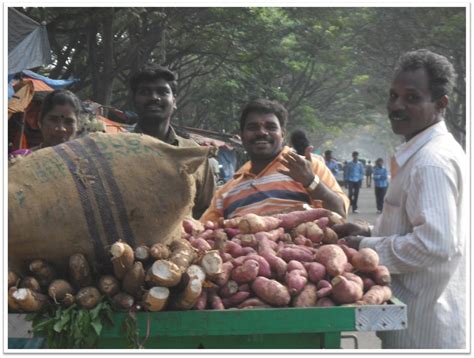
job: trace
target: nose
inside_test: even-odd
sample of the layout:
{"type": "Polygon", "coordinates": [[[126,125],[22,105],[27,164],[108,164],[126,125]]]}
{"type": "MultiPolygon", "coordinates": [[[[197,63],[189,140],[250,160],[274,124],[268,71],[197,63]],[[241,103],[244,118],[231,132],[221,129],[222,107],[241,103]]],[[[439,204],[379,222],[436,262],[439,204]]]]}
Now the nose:
{"type": "Polygon", "coordinates": [[[263,126],[259,126],[257,130],[257,134],[260,135],[268,135],[268,133],[267,129],[263,126]]]}
{"type": "Polygon", "coordinates": [[[152,91],[151,93],[151,97],[156,100],[161,101],[161,96],[158,91],[152,91]]]}
{"type": "Polygon", "coordinates": [[[56,126],[55,129],[56,131],[65,132],[66,132],[66,127],[64,123],[65,122],[60,121],[56,126]]]}
{"type": "Polygon", "coordinates": [[[396,97],[398,98],[390,99],[389,100],[387,106],[387,108],[390,112],[403,110],[404,108],[404,106],[400,97],[396,97]]]}

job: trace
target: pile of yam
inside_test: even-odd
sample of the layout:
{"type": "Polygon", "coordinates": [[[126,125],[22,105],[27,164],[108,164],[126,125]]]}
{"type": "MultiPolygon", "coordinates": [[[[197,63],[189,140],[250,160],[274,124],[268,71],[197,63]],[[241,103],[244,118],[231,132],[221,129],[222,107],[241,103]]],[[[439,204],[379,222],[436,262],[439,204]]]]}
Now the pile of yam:
{"type": "Polygon", "coordinates": [[[183,237],[168,244],[158,243],[150,247],[144,246],[132,247],[122,240],[115,242],[110,248],[110,255],[113,272],[94,274],[84,255],[79,253],[69,257],[69,272],[61,275],[40,258],[29,263],[29,274],[21,276],[10,271],[8,278],[8,300],[10,312],[36,312],[46,305],[61,305],[66,307],[76,303],[81,307],[91,310],[104,298],[110,299],[115,310],[135,310],[152,311],[172,310],[239,309],[277,307],[322,307],[346,305],[378,305],[386,303],[392,296],[390,286],[391,278],[388,269],[379,263],[379,257],[373,249],[365,248],[358,251],[339,243],[339,237],[330,227],[344,221],[340,216],[326,209],[317,208],[269,216],[247,215],[226,220],[222,219],[217,223],[208,222],[203,224],[193,219],[183,220],[183,237]]]}

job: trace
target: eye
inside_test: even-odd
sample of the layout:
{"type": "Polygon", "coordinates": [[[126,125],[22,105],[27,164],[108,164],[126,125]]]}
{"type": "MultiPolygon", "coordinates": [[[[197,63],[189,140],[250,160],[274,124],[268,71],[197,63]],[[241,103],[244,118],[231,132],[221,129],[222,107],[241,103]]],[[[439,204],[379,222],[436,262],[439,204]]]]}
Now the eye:
{"type": "Polygon", "coordinates": [[[408,94],[406,97],[406,99],[410,102],[416,102],[421,98],[417,95],[413,94],[408,94]]]}

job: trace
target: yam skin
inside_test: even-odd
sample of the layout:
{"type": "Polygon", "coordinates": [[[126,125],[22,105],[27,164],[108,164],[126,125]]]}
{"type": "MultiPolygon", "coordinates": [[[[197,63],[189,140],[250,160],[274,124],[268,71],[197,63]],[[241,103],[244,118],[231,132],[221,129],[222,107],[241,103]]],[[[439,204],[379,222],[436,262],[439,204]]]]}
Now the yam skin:
{"type": "Polygon", "coordinates": [[[181,310],[188,310],[192,308],[196,303],[202,292],[203,288],[203,281],[196,277],[192,277],[189,281],[183,291],[179,293],[177,297],[173,300],[172,309],[181,310]]]}
{"type": "Polygon", "coordinates": [[[123,311],[127,311],[134,305],[135,301],[133,297],[133,296],[123,292],[118,293],[112,297],[112,302],[113,306],[116,310],[123,311]]]}
{"type": "Polygon", "coordinates": [[[292,302],[292,306],[297,307],[312,307],[316,305],[318,297],[317,296],[317,290],[316,286],[312,283],[307,283],[306,285],[300,293],[294,297],[292,302]]]}
{"type": "Polygon", "coordinates": [[[242,291],[238,291],[233,295],[229,297],[225,298],[222,298],[222,302],[225,308],[229,308],[238,306],[239,305],[243,302],[250,296],[250,292],[242,291]]]}
{"type": "Polygon", "coordinates": [[[38,281],[41,287],[48,287],[51,282],[56,278],[56,272],[50,264],[45,261],[40,259],[36,259],[31,262],[29,266],[29,270],[38,281]]]}
{"type": "Polygon", "coordinates": [[[257,275],[269,278],[271,277],[271,269],[270,265],[267,260],[263,257],[257,254],[249,254],[245,256],[244,257],[244,262],[248,260],[254,260],[258,262],[259,266],[259,270],[257,275]]]}
{"type": "Polygon", "coordinates": [[[155,286],[159,286],[170,287],[176,286],[180,281],[182,276],[182,272],[179,267],[179,266],[172,262],[167,260],[156,260],[153,264],[148,271],[144,280],[155,286]]]}
{"type": "Polygon", "coordinates": [[[346,256],[344,252],[338,245],[332,244],[320,246],[316,255],[316,261],[324,265],[328,274],[332,276],[338,276],[344,272],[344,265],[348,262],[346,256]]]}
{"type": "Polygon", "coordinates": [[[70,293],[67,293],[64,297],[64,298],[61,303],[63,307],[69,307],[75,303],[76,301],[74,294],[70,293]]]}
{"type": "Polygon", "coordinates": [[[171,252],[167,245],[166,245],[162,243],[156,243],[150,247],[150,255],[153,259],[158,260],[164,260],[169,258],[171,254],[171,252]]]}
{"type": "Polygon", "coordinates": [[[304,247],[300,247],[296,245],[293,247],[283,247],[282,249],[278,250],[277,256],[281,257],[284,261],[288,262],[292,260],[294,260],[302,262],[309,262],[313,261],[313,254],[304,249],[304,247]]]}
{"type": "Polygon", "coordinates": [[[331,282],[332,286],[332,290],[331,299],[335,302],[339,304],[345,304],[354,303],[359,300],[363,297],[363,286],[353,281],[347,279],[346,277],[340,275],[333,278],[331,282]]]}
{"type": "Polygon", "coordinates": [[[242,234],[249,234],[261,232],[267,232],[274,229],[278,228],[281,222],[281,220],[275,217],[267,216],[260,216],[255,214],[249,213],[251,214],[244,215],[239,222],[239,229],[242,234]]]}
{"type": "Polygon", "coordinates": [[[226,298],[230,297],[239,291],[239,284],[236,282],[232,280],[229,280],[227,283],[220,287],[219,292],[219,296],[222,298],[226,298]]]}
{"type": "Polygon", "coordinates": [[[176,264],[182,273],[188,268],[192,264],[196,257],[195,251],[189,242],[185,240],[176,240],[171,242],[170,246],[171,254],[169,258],[169,261],[176,264]]]}
{"type": "Polygon", "coordinates": [[[114,276],[110,275],[105,275],[100,277],[98,284],[99,291],[109,297],[112,297],[119,293],[120,289],[120,284],[118,280],[114,276]]]}
{"type": "Polygon", "coordinates": [[[314,221],[319,227],[323,230],[330,225],[330,221],[328,217],[322,217],[314,221]]]}
{"type": "Polygon", "coordinates": [[[301,235],[307,238],[312,242],[315,243],[319,243],[323,240],[324,234],[323,230],[314,222],[306,222],[300,224],[295,228],[291,231],[292,237],[295,238],[300,235],[301,235]]]}
{"type": "Polygon", "coordinates": [[[375,270],[371,272],[371,276],[376,284],[379,285],[390,285],[391,281],[391,275],[387,267],[383,265],[378,265],[375,270]]]}
{"type": "Polygon", "coordinates": [[[156,286],[145,292],[143,296],[143,304],[146,311],[155,312],[163,310],[167,305],[170,294],[169,288],[158,286],[156,286]]]}
{"type": "Polygon", "coordinates": [[[293,229],[298,225],[304,222],[314,221],[322,217],[328,217],[331,213],[329,210],[321,208],[317,208],[308,210],[300,211],[296,211],[284,214],[278,214],[273,216],[281,220],[281,222],[279,226],[287,230],[293,229]]]}
{"type": "Polygon", "coordinates": [[[294,270],[300,270],[302,275],[303,273],[306,278],[308,275],[307,271],[303,263],[300,262],[295,260],[292,260],[288,262],[287,268],[287,272],[290,272],[294,270]]]}
{"type": "Polygon", "coordinates": [[[101,295],[99,291],[96,287],[90,286],[82,288],[81,288],[77,294],[76,295],[75,299],[79,306],[80,306],[87,309],[91,309],[93,308],[99,303],[101,299],[101,295]]]}
{"type": "Polygon", "coordinates": [[[49,286],[48,289],[48,294],[53,300],[56,303],[62,302],[67,294],[71,295],[75,293],[75,292],[73,288],[70,283],[66,281],[61,279],[56,279],[58,280],[54,280],[49,286]]]}
{"type": "Polygon", "coordinates": [[[37,292],[41,292],[41,287],[37,279],[31,276],[26,276],[22,278],[19,283],[18,288],[27,288],[33,291],[37,292]]]}
{"type": "Polygon", "coordinates": [[[249,298],[242,302],[237,308],[242,309],[262,308],[266,308],[271,307],[270,305],[259,298],[257,297],[251,297],[253,298],[249,298]]]}
{"type": "Polygon", "coordinates": [[[311,262],[309,263],[305,263],[305,267],[308,273],[308,277],[309,281],[315,284],[316,284],[325,277],[326,277],[326,269],[324,265],[318,262],[311,262]]]}
{"type": "Polygon", "coordinates": [[[219,220],[220,227],[225,228],[237,228],[238,230],[240,220],[244,217],[234,217],[236,218],[226,219],[219,220]]]}
{"type": "Polygon", "coordinates": [[[189,234],[192,235],[196,235],[204,231],[205,229],[202,223],[192,218],[185,218],[182,223],[184,231],[189,234]]]}
{"type": "Polygon", "coordinates": [[[392,296],[392,292],[389,286],[384,286],[374,285],[363,295],[362,299],[356,302],[357,304],[368,305],[379,305],[384,303],[389,300],[392,296]]]}
{"type": "Polygon", "coordinates": [[[289,292],[291,296],[297,295],[303,290],[306,285],[308,281],[307,279],[301,271],[297,270],[293,270],[293,271],[288,272],[285,277],[286,286],[287,286],[289,292]]]}
{"type": "Polygon", "coordinates": [[[202,310],[206,309],[208,300],[208,294],[206,289],[203,289],[194,306],[193,309],[198,310],[202,310]]]}
{"type": "Polygon", "coordinates": [[[11,291],[12,295],[11,296],[14,303],[18,306],[21,311],[28,312],[36,312],[43,308],[46,305],[50,303],[49,296],[31,290],[27,288],[19,288],[11,291]]]}
{"type": "Polygon", "coordinates": [[[88,261],[82,253],[78,253],[73,255],[69,259],[69,270],[72,283],[78,288],[86,287],[92,285],[92,276],[90,267],[88,261]]]}
{"type": "Polygon", "coordinates": [[[344,244],[338,244],[344,252],[345,253],[348,260],[351,261],[353,256],[358,252],[357,250],[348,246],[344,244]]]}
{"type": "Polygon", "coordinates": [[[286,235],[284,229],[280,227],[272,230],[261,232],[259,232],[255,233],[255,237],[257,241],[258,242],[259,242],[264,238],[271,241],[276,242],[277,240],[290,241],[291,241],[291,236],[289,236],[290,240],[286,240],[286,235]]]}
{"type": "Polygon", "coordinates": [[[145,273],[142,262],[136,261],[133,265],[127,272],[124,277],[122,284],[122,289],[127,293],[133,296],[137,299],[141,298],[143,294],[143,289],[145,278],[145,273]]]}
{"type": "Polygon", "coordinates": [[[231,261],[228,261],[222,264],[222,272],[210,278],[210,280],[220,286],[221,286],[225,285],[228,281],[231,275],[231,273],[234,267],[231,261]]]}
{"type": "Polygon", "coordinates": [[[332,300],[328,297],[325,297],[318,299],[316,303],[316,307],[329,307],[336,306],[336,305],[333,300],[332,300]]]}
{"type": "Polygon", "coordinates": [[[250,259],[245,261],[242,265],[236,267],[232,270],[231,275],[232,280],[233,280],[239,284],[247,283],[253,281],[257,277],[259,270],[259,263],[255,260],[250,259]]]}
{"type": "Polygon", "coordinates": [[[332,292],[332,286],[330,282],[326,280],[321,280],[317,283],[316,288],[317,286],[317,297],[320,298],[326,297],[329,296],[332,292]]]}
{"type": "Polygon", "coordinates": [[[337,243],[339,239],[337,233],[329,227],[326,227],[324,230],[324,234],[322,240],[323,243],[326,244],[337,244],[337,243]]]}
{"type": "Polygon", "coordinates": [[[376,269],[379,264],[379,257],[376,251],[370,248],[362,248],[356,253],[352,256],[351,263],[356,270],[364,273],[368,273],[372,272],[376,269]]]}
{"type": "Polygon", "coordinates": [[[188,240],[192,246],[193,247],[197,250],[201,252],[204,252],[212,250],[212,247],[215,245],[212,245],[207,241],[204,239],[200,237],[196,238],[194,237],[190,237],[188,240]]]}
{"type": "Polygon", "coordinates": [[[288,305],[291,299],[290,293],[286,287],[277,281],[273,280],[263,277],[257,277],[252,283],[251,287],[254,292],[259,298],[273,306],[284,306],[288,305]]]}
{"type": "Polygon", "coordinates": [[[134,252],[132,248],[126,243],[121,241],[118,241],[112,245],[110,251],[112,255],[112,259],[111,259],[115,276],[120,280],[122,280],[127,272],[132,266],[135,260],[134,256],[134,252]]]}
{"type": "Polygon", "coordinates": [[[18,275],[14,272],[13,271],[9,271],[8,274],[8,288],[9,288],[13,286],[17,286],[20,279],[19,275],[18,275]]]}
{"type": "Polygon", "coordinates": [[[208,293],[208,297],[209,303],[212,309],[217,310],[224,310],[225,308],[224,304],[223,304],[222,300],[215,291],[209,291],[208,293]]]}

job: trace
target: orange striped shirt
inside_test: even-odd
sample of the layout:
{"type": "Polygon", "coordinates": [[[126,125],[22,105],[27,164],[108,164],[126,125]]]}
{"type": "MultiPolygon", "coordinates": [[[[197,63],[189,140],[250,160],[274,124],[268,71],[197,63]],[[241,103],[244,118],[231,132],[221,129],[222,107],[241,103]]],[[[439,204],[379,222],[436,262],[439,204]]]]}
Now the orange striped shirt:
{"type": "MultiPolygon", "coordinates": [[[[251,173],[251,161],[244,164],[237,172],[234,177],[215,193],[210,205],[201,218],[203,222],[210,220],[216,222],[221,216],[226,219],[251,213],[262,215],[287,209],[306,203],[312,205],[314,201],[302,184],[283,174],[279,173],[277,169],[287,169],[280,161],[283,154],[291,151],[289,147],[285,146],[280,154],[263,170],[257,175],[251,173]]],[[[324,159],[320,156],[313,155],[312,165],[314,174],[318,176],[323,183],[342,198],[347,213],[349,205],[349,200],[342,190],[331,172],[325,164],[324,159]]]]}

